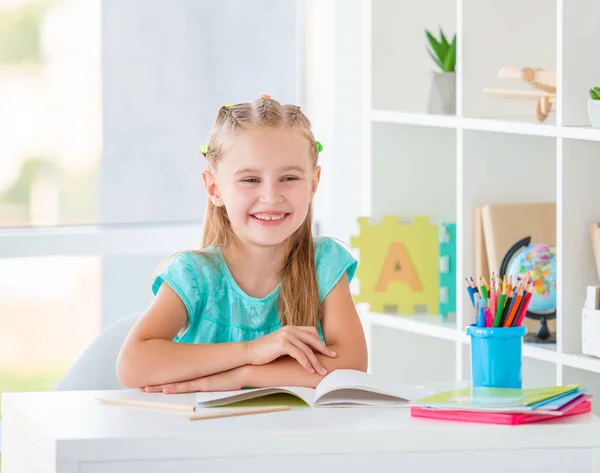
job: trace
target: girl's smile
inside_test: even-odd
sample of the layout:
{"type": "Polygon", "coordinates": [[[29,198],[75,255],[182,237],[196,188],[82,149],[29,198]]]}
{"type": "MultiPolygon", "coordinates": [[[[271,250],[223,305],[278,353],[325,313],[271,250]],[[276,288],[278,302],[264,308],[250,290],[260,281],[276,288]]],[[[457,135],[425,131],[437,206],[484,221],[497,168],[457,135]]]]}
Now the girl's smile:
{"type": "Polygon", "coordinates": [[[279,225],[284,222],[286,218],[290,215],[289,213],[277,212],[268,212],[261,212],[249,215],[250,217],[257,221],[258,225],[269,226],[274,226],[279,225]]]}

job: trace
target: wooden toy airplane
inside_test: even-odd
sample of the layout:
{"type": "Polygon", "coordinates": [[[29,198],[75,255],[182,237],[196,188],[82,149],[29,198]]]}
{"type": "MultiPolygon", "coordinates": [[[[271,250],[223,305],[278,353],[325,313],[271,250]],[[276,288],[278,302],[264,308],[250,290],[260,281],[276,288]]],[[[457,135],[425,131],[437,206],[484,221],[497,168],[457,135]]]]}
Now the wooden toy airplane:
{"type": "Polygon", "coordinates": [[[502,89],[497,89],[485,88],[484,92],[501,97],[520,100],[535,100],[534,113],[535,118],[540,122],[545,120],[552,110],[552,106],[556,101],[556,77],[554,72],[543,69],[536,69],[528,67],[520,69],[513,67],[502,67],[498,73],[498,77],[504,79],[520,79],[536,90],[502,89]]]}

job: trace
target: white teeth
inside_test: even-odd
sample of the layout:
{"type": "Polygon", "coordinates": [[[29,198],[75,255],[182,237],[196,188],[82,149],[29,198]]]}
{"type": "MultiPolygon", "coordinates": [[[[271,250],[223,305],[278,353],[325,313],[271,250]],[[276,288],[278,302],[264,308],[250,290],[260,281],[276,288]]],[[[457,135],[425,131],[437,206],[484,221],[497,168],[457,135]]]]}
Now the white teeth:
{"type": "Polygon", "coordinates": [[[263,220],[279,220],[283,218],[286,214],[265,214],[260,213],[256,214],[253,214],[254,217],[263,220]]]}

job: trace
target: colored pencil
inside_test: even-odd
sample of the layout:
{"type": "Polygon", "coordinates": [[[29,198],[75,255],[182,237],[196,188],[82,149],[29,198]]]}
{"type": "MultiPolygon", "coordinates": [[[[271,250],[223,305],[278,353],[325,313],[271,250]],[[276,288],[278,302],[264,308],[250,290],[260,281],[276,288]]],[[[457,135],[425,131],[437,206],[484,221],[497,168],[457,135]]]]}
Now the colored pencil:
{"type": "Polygon", "coordinates": [[[487,283],[483,277],[484,276],[480,276],[480,291],[483,299],[486,305],[486,307],[489,303],[488,288],[487,283]]]}
{"type": "Polygon", "coordinates": [[[485,317],[485,303],[481,298],[478,303],[477,310],[477,319],[476,323],[477,327],[484,327],[486,326],[485,317]]]}
{"type": "Polygon", "coordinates": [[[499,300],[498,305],[495,316],[493,327],[499,327],[502,318],[502,314],[504,306],[506,299],[506,289],[503,289],[499,300]]]}
{"type": "Polygon", "coordinates": [[[490,296],[489,309],[492,314],[496,313],[495,312],[497,297],[495,285],[495,277],[493,272],[492,274],[490,284],[490,296]]]}
{"type": "Polygon", "coordinates": [[[490,308],[489,307],[485,309],[486,323],[486,327],[490,328],[491,327],[493,326],[493,318],[492,313],[490,308]]]}
{"type": "Polygon", "coordinates": [[[267,413],[286,411],[291,410],[290,406],[281,405],[283,406],[271,406],[242,409],[234,409],[223,411],[219,411],[207,413],[203,413],[190,416],[186,416],[183,418],[191,421],[211,419],[238,416],[267,413]]]}
{"type": "Polygon", "coordinates": [[[472,288],[474,292],[475,293],[473,294],[478,293],[481,295],[479,292],[478,286],[475,283],[472,277],[470,279],[470,283],[472,288]]]}
{"type": "Polygon", "coordinates": [[[521,287],[511,303],[511,307],[509,311],[506,319],[503,325],[505,327],[510,327],[515,318],[517,314],[517,310],[519,309],[521,301],[523,297],[523,288],[521,287]]]}
{"type": "Polygon", "coordinates": [[[513,289],[513,280],[512,275],[509,275],[508,280],[507,290],[507,294],[511,294],[511,293],[513,289]]]}
{"type": "MultiPolygon", "coordinates": [[[[496,288],[495,286],[496,294],[496,307],[498,303],[500,298],[501,292],[501,282],[502,282],[500,278],[496,278],[496,288]]],[[[497,307],[493,310],[495,311],[497,307]]]]}
{"type": "Polygon", "coordinates": [[[507,287],[507,295],[506,299],[499,324],[499,327],[503,327],[507,317],[514,295],[514,293],[512,287],[511,288],[509,293],[508,289],[508,285],[507,287]]]}
{"type": "Polygon", "coordinates": [[[105,404],[112,404],[126,406],[141,407],[155,409],[195,412],[195,405],[182,405],[171,403],[166,403],[154,401],[147,401],[130,399],[108,398],[97,398],[98,401],[105,404]]]}
{"type": "Polygon", "coordinates": [[[528,288],[526,296],[524,298],[523,307],[522,307],[517,320],[516,325],[518,326],[522,325],[524,317],[525,317],[533,292],[533,287],[531,284],[529,288],[528,288]]]}
{"type": "Polygon", "coordinates": [[[469,282],[472,290],[473,291],[474,305],[474,306],[477,312],[478,309],[479,303],[480,298],[481,300],[481,295],[477,286],[474,281],[472,277],[471,277],[469,282]]]}
{"type": "Polygon", "coordinates": [[[465,282],[467,291],[471,301],[471,302],[474,308],[475,307],[475,303],[474,299],[473,290],[467,278],[465,276],[465,282]]]}
{"type": "MultiPolygon", "coordinates": [[[[517,309],[516,312],[515,318],[513,319],[511,327],[512,326],[516,326],[520,325],[519,321],[520,319],[520,315],[522,311],[526,299],[527,293],[527,286],[526,284],[523,290],[523,296],[517,309]]],[[[521,321],[522,323],[522,318],[521,321]]]]}

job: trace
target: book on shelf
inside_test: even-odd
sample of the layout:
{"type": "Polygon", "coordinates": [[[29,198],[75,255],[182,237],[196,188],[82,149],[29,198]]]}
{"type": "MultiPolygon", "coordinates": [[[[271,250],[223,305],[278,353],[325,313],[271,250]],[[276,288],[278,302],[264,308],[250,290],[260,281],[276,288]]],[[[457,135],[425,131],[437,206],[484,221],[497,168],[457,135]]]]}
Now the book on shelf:
{"type": "Polygon", "coordinates": [[[489,204],[481,207],[481,222],[489,271],[499,272],[503,257],[513,245],[525,237],[531,237],[531,244],[540,243],[551,245],[556,245],[556,204],[552,202],[540,202],[538,203],[519,203],[489,204]]]}

